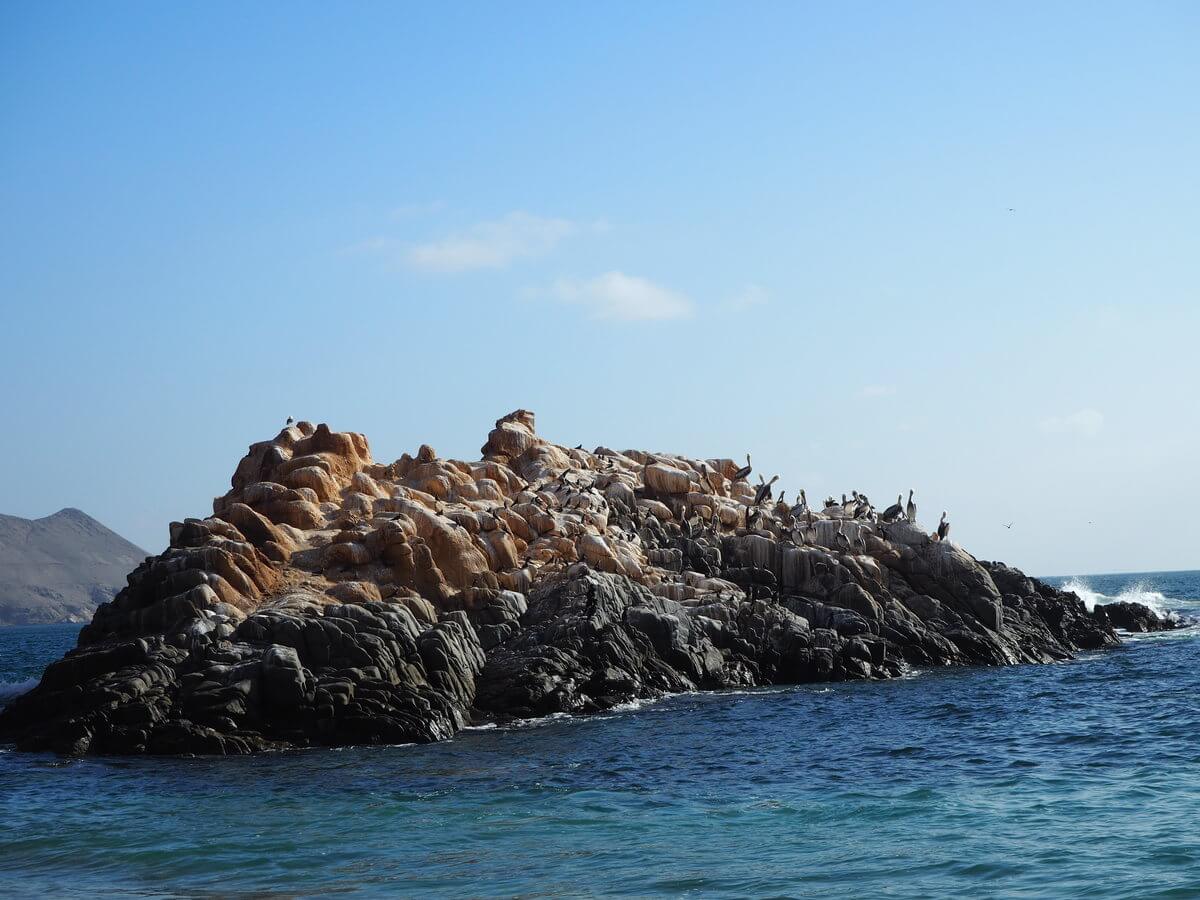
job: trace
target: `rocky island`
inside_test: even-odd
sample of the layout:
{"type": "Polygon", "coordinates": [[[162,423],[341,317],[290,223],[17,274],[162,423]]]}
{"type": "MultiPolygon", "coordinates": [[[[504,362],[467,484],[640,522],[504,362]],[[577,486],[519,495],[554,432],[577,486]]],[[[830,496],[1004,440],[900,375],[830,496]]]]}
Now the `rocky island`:
{"type": "Polygon", "coordinates": [[[537,436],[533,413],[520,409],[498,420],[475,463],[442,458],[428,445],[387,465],[374,462],[364,436],[300,422],[248,450],[210,516],[171,523],[169,549],[137,566],[116,598],[100,606],[73,650],[47,668],[39,684],[0,713],[0,738],[23,749],[75,754],[229,754],[303,746],[437,741],[474,722],[566,712],[589,712],[664,693],[759,685],[896,677],[910,667],[1051,662],[1119,643],[1113,626],[1169,627],[1146,608],[1088,612],[1081,600],[998,562],[978,561],[955,543],[918,527],[914,510],[898,504],[880,512],[862,495],[814,504],[775,497],[772,484],[735,461],[626,450],[566,448],[537,436]]]}

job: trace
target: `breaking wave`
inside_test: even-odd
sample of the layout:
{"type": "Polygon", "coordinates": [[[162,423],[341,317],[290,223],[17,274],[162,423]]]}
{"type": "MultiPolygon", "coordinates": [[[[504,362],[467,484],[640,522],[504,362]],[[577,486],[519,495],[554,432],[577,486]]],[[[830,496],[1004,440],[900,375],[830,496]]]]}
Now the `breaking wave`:
{"type": "Polygon", "coordinates": [[[1172,617],[1176,615],[1172,607],[1180,605],[1175,601],[1167,597],[1162,593],[1152,589],[1143,582],[1137,582],[1125,588],[1115,597],[1103,594],[1093,589],[1084,579],[1076,577],[1070,579],[1062,586],[1062,590],[1072,592],[1078,595],[1090,612],[1098,604],[1107,604],[1115,602],[1129,602],[1142,604],[1163,617],[1172,617]]]}
{"type": "Polygon", "coordinates": [[[35,677],[16,682],[0,682],[0,708],[2,708],[17,697],[28,692],[36,686],[39,680],[35,677]]]}

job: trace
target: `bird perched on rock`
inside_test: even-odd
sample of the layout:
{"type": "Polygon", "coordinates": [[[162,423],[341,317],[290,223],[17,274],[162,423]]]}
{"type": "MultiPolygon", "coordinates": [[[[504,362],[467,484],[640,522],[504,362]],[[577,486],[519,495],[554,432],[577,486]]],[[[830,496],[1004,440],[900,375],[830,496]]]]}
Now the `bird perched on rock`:
{"type": "Polygon", "coordinates": [[[947,512],[943,511],[937,530],[937,534],[938,540],[943,541],[947,538],[950,532],[950,523],[946,521],[947,512]]]}
{"type": "Polygon", "coordinates": [[[754,505],[758,507],[764,500],[772,498],[772,485],[780,478],[777,474],[768,482],[762,482],[761,478],[755,494],[754,505]]]}
{"type": "Polygon", "coordinates": [[[295,423],[294,422],[294,418],[290,416],[286,418],[286,426],[290,426],[295,423]]]}
{"type": "Polygon", "coordinates": [[[839,521],[838,527],[834,537],[834,542],[837,547],[846,551],[851,550],[851,545],[848,537],[844,532],[844,521],[839,521]]]}
{"type": "Polygon", "coordinates": [[[860,495],[858,505],[855,512],[854,518],[859,519],[869,519],[874,517],[874,510],[865,495],[860,495]]]}
{"type": "Polygon", "coordinates": [[[902,515],[904,511],[902,494],[898,495],[896,503],[884,510],[880,517],[881,521],[888,522],[895,521],[898,517],[902,515]]]}
{"type": "Polygon", "coordinates": [[[913,498],[913,490],[910,488],[906,509],[906,517],[909,523],[916,524],[916,519],[917,508],[913,498]]]}
{"type": "Polygon", "coordinates": [[[747,465],[738,470],[734,475],[734,479],[735,481],[747,479],[752,472],[751,458],[749,453],[746,454],[747,465]]]}

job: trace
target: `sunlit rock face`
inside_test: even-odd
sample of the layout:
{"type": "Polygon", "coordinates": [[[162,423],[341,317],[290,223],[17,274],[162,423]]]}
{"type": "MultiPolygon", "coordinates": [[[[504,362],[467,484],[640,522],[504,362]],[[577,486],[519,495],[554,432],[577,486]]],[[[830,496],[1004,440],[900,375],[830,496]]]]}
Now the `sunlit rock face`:
{"type": "Polygon", "coordinates": [[[864,497],[810,507],[782,500],[766,482],[731,459],[697,459],[674,454],[563,447],[538,436],[533,413],[520,409],[497,421],[475,462],[444,459],[428,444],[388,464],[374,462],[365,436],[301,422],[250,448],[210,516],[170,524],[170,549],[137,567],[116,599],[100,607],[73,652],[48,668],[39,686],[0,713],[0,736],[22,748],[72,753],[240,753],[277,747],[440,740],[478,719],[590,711],[667,692],[749,685],[895,677],[910,667],[1052,661],[1117,642],[1108,617],[1089,615],[1080,601],[1002,564],[979,562],[951,541],[933,538],[895,506],[882,514],[864,497]]]}

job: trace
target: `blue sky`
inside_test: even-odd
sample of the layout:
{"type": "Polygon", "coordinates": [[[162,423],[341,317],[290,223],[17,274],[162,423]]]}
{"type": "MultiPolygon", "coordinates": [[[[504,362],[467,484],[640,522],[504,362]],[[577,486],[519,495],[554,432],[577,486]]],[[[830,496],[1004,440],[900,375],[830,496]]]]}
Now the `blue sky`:
{"type": "Polygon", "coordinates": [[[475,459],[493,419],[520,405],[537,411],[540,432],[560,442],[737,456],[751,449],[757,467],[814,496],[860,489],[882,505],[912,486],[927,525],[945,508],[964,547],[1042,574],[1200,567],[1200,531],[1189,512],[1200,502],[1200,288],[1200,8],[1192,4],[553,4],[404,7],[398,4],[10,4],[0,7],[0,364],[5,427],[0,511],[32,517],[77,505],[153,552],[165,546],[169,520],[208,513],[249,443],[272,436],[288,414],[367,434],[377,459],[391,460],[427,440],[443,454],[475,459]]]}

